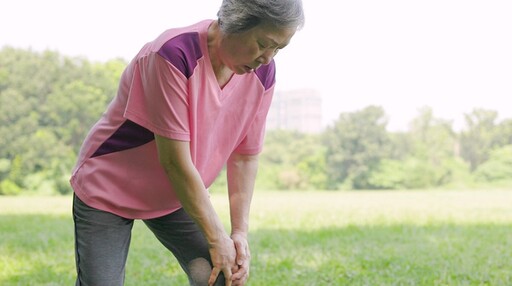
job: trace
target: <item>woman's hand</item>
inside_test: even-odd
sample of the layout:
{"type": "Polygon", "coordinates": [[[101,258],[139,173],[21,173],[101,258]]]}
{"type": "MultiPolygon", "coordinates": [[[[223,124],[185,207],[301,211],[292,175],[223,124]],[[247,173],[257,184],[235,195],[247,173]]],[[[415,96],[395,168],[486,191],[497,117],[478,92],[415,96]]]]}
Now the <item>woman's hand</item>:
{"type": "Polygon", "coordinates": [[[236,251],[236,263],[238,268],[233,274],[232,279],[233,283],[232,286],[242,286],[246,283],[249,276],[250,266],[250,261],[251,257],[250,252],[248,241],[246,235],[236,233],[231,235],[231,237],[234,243],[236,251]]]}
{"type": "Polygon", "coordinates": [[[218,240],[218,242],[212,243],[209,250],[213,266],[213,268],[209,279],[208,284],[210,286],[214,285],[217,278],[222,271],[225,278],[225,286],[232,286],[232,277],[233,271],[237,269],[236,264],[236,258],[237,254],[233,240],[229,238],[226,233],[226,236],[218,240]]]}

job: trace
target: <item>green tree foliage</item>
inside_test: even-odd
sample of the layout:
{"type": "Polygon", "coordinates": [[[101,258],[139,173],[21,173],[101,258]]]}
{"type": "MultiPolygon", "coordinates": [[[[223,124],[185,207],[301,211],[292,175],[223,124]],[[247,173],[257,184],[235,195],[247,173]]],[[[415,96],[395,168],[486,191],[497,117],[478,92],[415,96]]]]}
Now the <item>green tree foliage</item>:
{"type": "Polygon", "coordinates": [[[504,120],[498,124],[497,129],[495,135],[495,144],[498,146],[503,146],[507,145],[512,144],[512,119],[506,119],[504,120]]]}
{"type": "Polygon", "coordinates": [[[21,190],[51,193],[65,193],[70,191],[67,180],[81,143],[88,130],[97,119],[116,92],[118,79],[126,63],[120,60],[113,60],[106,63],[91,63],[85,59],[64,57],[55,52],[47,51],[40,53],[6,47],[0,50],[0,139],[0,160],[9,164],[9,172],[0,172],[0,178],[3,183],[0,194],[14,194],[21,190]]]}
{"type": "Polygon", "coordinates": [[[286,190],[293,189],[326,189],[327,179],[325,169],[325,149],[322,145],[319,135],[305,134],[293,131],[275,130],[267,133],[264,149],[260,157],[260,164],[262,167],[259,171],[257,181],[257,186],[261,188],[286,190]]]}
{"type": "MultiPolygon", "coordinates": [[[[469,162],[472,172],[488,159],[490,150],[499,145],[501,135],[498,135],[500,130],[497,123],[498,115],[496,111],[481,109],[474,109],[470,114],[465,114],[465,118],[467,129],[461,133],[460,148],[462,158],[469,162]]],[[[505,124],[502,128],[506,128],[505,124]]]]}
{"type": "MultiPolygon", "coordinates": [[[[432,109],[424,107],[410,125],[410,129],[404,132],[387,132],[386,127],[387,123],[385,111],[379,106],[369,106],[361,110],[341,114],[338,119],[321,134],[304,134],[292,131],[276,130],[267,132],[266,143],[260,158],[260,168],[256,184],[258,188],[283,190],[296,189],[401,189],[498,184],[512,186],[512,118],[499,122],[497,112],[478,108],[465,115],[466,127],[458,133],[453,130],[451,122],[435,117],[432,109]]],[[[98,119],[116,93],[119,78],[127,62],[115,60],[102,63],[94,63],[82,58],[69,58],[52,51],[36,52],[6,47],[0,50],[0,195],[14,195],[24,192],[33,192],[50,194],[71,192],[68,180],[79,149],[87,132],[98,119]]],[[[225,170],[211,189],[226,190],[225,170]]]]}
{"type": "Polygon", "coordinates": [[[412,148],[410,156],[406,162],[419,162],[411,164],[409,171],[413,178],[405,187],[414,188],[421,188],[444,185],[452,180],[452,163],[456,158],[457,138],[450,122],[439,118],[434,117],[432,109],[427,107],[420,110],[420,114],[412,121],[411,128],[409,132],[412,142],[412,148]]]}
{"type": "Polygon", "coordinates": [[[372,172],[376,170],[381,160],[388,157],[391,151],[390,140],[389,136],[386,130],[387,121],[384,111],[381,107],[374,106],[370,106],[362,110],[351,113],[342,113],[337,121],[325,131],[324,143],[327,149],[326,156],[327,174],[330,188],[337,188],[360,189],[373,188],[370,178],[372,172]]]}
{"type": "Polygon", "coordinates": [[[452,127],[451,123],[445,120],[435,117],[431,108],[425,107],[419,110],[419,115],[411,122],[409,131],[401,136],[395,136],[395,139],[401,139],[394,142],[395,149],[393,153],[394,157],[381,161],[376,171],[372,173],[370,180],[373,186],[377,188],[392,189],[412,189],[436,187],[449,184],[459,180],[463,180],[467,179],[468,167],[457,155],[458,138],[452,127]]]}
{"type": "Polygon", "coordinates": [[[0,181],[0,194],[3,195],[17,195],[21,193],[22,191],[22,189],[15,183],[8,179],[7,179],[0,181]]]}
{"type": "Polygon", "coordinates": [[[507,145],[502,147],[497,148],[490,151],[489,160],[481,164],[477,169],[475,173],[476,178],[478,181],[489,182],[512,182],[512,145],[507,145]]]}

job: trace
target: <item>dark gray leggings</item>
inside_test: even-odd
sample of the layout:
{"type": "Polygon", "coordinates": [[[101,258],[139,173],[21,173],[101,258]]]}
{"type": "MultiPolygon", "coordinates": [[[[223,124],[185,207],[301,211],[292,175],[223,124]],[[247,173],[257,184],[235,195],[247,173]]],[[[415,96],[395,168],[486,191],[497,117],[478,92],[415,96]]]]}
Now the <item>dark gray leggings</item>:
{"type": "MultiPolygon", "coordinates": [[[[77,274],[76,286],[100,285],[105,286],[111,285],[116,286],[123,285],[125,274],[125,266],[131,238],[131,232],[134,220],[121,217],[114,214],[89,207],[75,196],[73,202],[73,215],[75,227],[75,251],[77,274]]],[[[143,220],[159,241],[174,254],[188,277],[190,285],[207,285],[208,279],[211,272],[211,261],[206,240],[198,227],[182,208],[168,215],[159,218],[143,220]]],[[[216,285],[224,285],[222,274],[217,281],[216,285]]]]}

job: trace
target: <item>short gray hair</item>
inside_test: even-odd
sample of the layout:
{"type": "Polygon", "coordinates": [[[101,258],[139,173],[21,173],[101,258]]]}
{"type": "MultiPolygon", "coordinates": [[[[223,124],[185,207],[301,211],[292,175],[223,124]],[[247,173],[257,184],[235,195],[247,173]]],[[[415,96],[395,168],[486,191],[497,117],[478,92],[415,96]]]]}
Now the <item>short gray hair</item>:
{"type": "Polygon", "coordinates": [[[305,19],[302,2],[301,0],[223,0],[220,10],[217,14],[221,30],[226,33],[230,34],[244,32],[260,24],[270,24],[280,28],[292,28],[301,29],[304,25],[305,19]]]}

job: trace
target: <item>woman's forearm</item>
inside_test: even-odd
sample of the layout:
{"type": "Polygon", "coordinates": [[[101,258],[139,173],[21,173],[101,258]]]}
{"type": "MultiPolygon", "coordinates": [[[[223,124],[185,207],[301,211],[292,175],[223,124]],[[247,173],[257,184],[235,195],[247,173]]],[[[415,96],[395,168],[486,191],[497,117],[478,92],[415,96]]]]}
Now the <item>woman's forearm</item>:
{"type": "Polygon", "coordinates": [[[247,235],[249,227],[249,216],[250,208],[258,166],[258,155],[246,155],[234,154],[229,158],[227,166],[228,186],[232,233],[240,233],[244,235],[247,235]]]}
{"type": "Polygon", "coordinates": [[[157,137],[157,143],[159,154],[159,159],[168,176],[172,186],[178,197],[182,206],[187,213],[199,226],[205,235],[211,245],[220,239],[225,239],[226,233],[222,223],[210,201],[208,193],[197,170],[190,159],[188,142],[173,141],[162,137],[157,137]]]}

